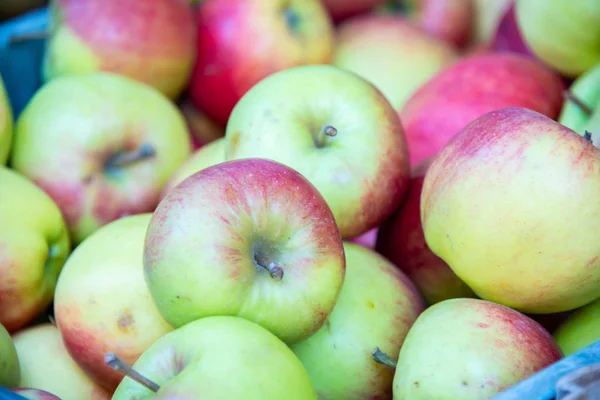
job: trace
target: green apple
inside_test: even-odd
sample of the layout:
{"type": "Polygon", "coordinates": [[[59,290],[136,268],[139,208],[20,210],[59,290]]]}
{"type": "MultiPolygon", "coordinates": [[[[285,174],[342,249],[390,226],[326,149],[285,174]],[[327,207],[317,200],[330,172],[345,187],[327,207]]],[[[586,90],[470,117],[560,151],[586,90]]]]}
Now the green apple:
{"type": "Polygon", "coordinates": [[[219,138],[203,146],[192,154],[173,174],[161,192],[161,199],[165,197],[168,192],[174,187],[188,177],[205,168],[225,161],[225,138],[219,138]]]}
{"type": "Polygon", "coordinates": [[[201,170],[174,187],[160,203],[154,213],[148,229],[144,253],[144,267],[147,285],[163,317],[174,327],[179,327],[196,319],[216,315],[231,315],[243,317],[264,326],[288,344],[302,340],[316,332],[323,324],[333,308],[342,286],[345,270],[345,259],[342,239],[330,209],[316,188],[300,173],[282,164],[267,159],[244,159],[220,163],[201,170]]]}
{"type": "Polygon", "coordinates": [[[231,316],[213,316],[194,321],[167,334],[159,339],[147,349],[133,366],[136,371],[159,386],[159,390],[155,393],[130,378],[124,378],[111,400],[150,399],[200,399],[223,400],[239,399],[250,400],[316,400],[317,396],[308,375],[301,362],[287,346],[273,334],[259,325],[245,319],[231,316]]]}
{"type": "Polygon", "coordinates": [[[407,20],[400,16],[378,15],[368,14],[363,16],[353,18],[341,24],[338,29],[336,50],[334,54],[333,65],[354,72],[374,84],[386,97],[396,110],[400,110],[406,101],[415,90],[444,67],[455,61],[458,57],[456,50],[449,44],[426,33],[407,20]]]}
{"type": "Polygon", "coordinates": [[[0,386],[11,388],[18,386],[20,381],[20,368],[17,353],[11,336],[1,323],[0,326],[0,386]]]}
{"type": "Polygon", "coordinates": [[[121,75],[106,73],[92,73],[57,78],[47,83],[36,93],[17,120],[11,162],[13,168],[27,176],[50,195],[60,207],[64,215],[74,243],[78,244],[98,228],[123,216],[153,211],[158,202],[160,192],[172,174],[187,158],[192,151],[185,120],[176,106],[156,89],[121,75]]]}
{"type": "Polygon", "coordinates": [[[1,75],[0,76],[0,165],[5,164],[8,160],[11,147],[13,131],[13,115],[12,110],[1,75]]]}
{"type": "Polygon", "coordinates": [[[0,167],[0,322],[11,333],[17,331],[31,322],[50,305],[53,297],[57,278],[71,249],[67,228],[59,208],[46,193],[22,175],[1,165],[0,167]]]}
{"type": "Polygon", "coordinates": [[[64,345],[58,327],[48,323],[28,327],[14,334],[13,339],[18,356],[21,373],[20,387],[43,390],[53,394],[63,400],[111,400],[111,394],[91,380],[70,356],[64,345]]]}
{"type": "Polygon", "coordinates": [[[413,283],[396,267],[376,252],[356,244],[344,243],[346,258],[346,276],[336,305],[323,327],[309,338],[290,347],[306,368],[320,399],[357,400],[371,398],[390,398],[392,394],[392,384],[394,371],[375,362],[372,357],[373,350],[377,347],[390,354],[398,354],[409,329],[425,307],[422,298],[413,283]]]}
{"type": "Polygon", "coordinates": [[[117,349],[124,351],[123,359],[131,364],[157,339],[173,329],[161,316],[146,286],[143,270],[143,252],[145,236],[151,217],[150,213],[123,217],[108,224],[92,234],[75,249],[65,264],[57,283],[54,300],[54,316],[66,348],[77,363],[95,382],[113,392],[123,377],[103,363],[105,353],[117,349]]]}
{"type": "Polygon", "coordinates": [[[448,400],[471,399],[488,399],[540,370],[561,359],[563,355],[549,333],[536,322],[527,316],[507,307],[483,300],[462,298],[446,300],[431,306],[419,316],[409,332],[399,353],[393,384],[394,399],[424,400],[429,399],[448,400]]]}
{"type": "Polygon", "coordinates": [[[554,338],[566,356],[568,356],[599,340],[600,340],[600,299],[597,300],[582,307],[566,318],[553,333],[554,338]]]}
{"type": "Polygon", "coordinates": [[[226,129],[226,160],[253,157],[268,158],[282,163],[300,172],[320,191],[334,214],[343,238],[357,237],[377,226],[397,208],[406,193],[409,176],[409,158],[404,132],[397,113],[382,93],[366,80],[353,73],[331,65],[311,65],[288,69],[266,77],[246,93],[233,110],[226,129]]]}
{"type": "Polygon", "coordinates": [[[596,0],[543,0],[516,0],[516,6],[515,10],[518,25],[523,38],[534,54],[543,62],[568,77],[577,77],[600,62],[600,2],[596,0]]]}

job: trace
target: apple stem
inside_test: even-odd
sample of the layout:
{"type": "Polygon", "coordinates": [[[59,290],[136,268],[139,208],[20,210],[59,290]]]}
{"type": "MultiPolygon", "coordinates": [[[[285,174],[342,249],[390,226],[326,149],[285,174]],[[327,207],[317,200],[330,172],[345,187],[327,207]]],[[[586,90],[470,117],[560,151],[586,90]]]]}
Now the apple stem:
{"type": "Polygon", "coordinates": [[[137,149],[132,151],[120,152],[111,157],[106,161],[105,165],[105,169],[114,169],[119,168],[133,164],[137,162],[142,161],[155,156],[156,152],[154,148],[149,143],[144,143],[137,149]]]}
{"type": "Polygon", "coordinates": [[[380,364],[385,365],[392,368],[395,368],[397,364],[397,361],[392,359],[389,355],[384,352],[378,347],[376,347],[374,351],[372,353],[372,357],[374,361],[380,364]]]}
{"type": "Polygon", "coordinates": [[[584,112],[588,117],[592,115],[593,114],[593,110],[586,104],[569,90],[567,90],[563,92],[563,94],[564,98],[568,101],[572,102],[574,104],[584,112]]]}
{"type": "Polygon", "coordinates": [[[319,132],[315,140],[316,146],[319,147],[323,147],[327,144],[327,138],[336,136],[338,132],[336,128],[330,125],[327,125],[322,127],[322,128],[319,132]]]}
{"type": "Polygon", "coordinates": [[[48,31],[35,31],[37,32],[32,32],[14,35],[10,36],[9,42],[10,44],[14,44],[26,42],[32,40],[42,39],[46,39],[50,36],[48,31]]]}
{"type": "Polygon", "coordinates": [[[105,363],[116,371],[120,372],[154,392],[159,392],[160,386],[140,374],[118,357],[115,353],[110,352],[105,355],[105,363]]]}
{"type": "Polygon", "coordinates": [[[589,143],[593,143],[592,136],[591,132],[590,132],[586,130],[585,129],[584,137],[589,143]]]}
{"type": "Polygon", "coordinates": [[[255,261],[260,267],[265,268],[273,279],[278,281],[282,280],[284,273],[283,269],[275,263],[260,256],[255,255],[255,261]]]}

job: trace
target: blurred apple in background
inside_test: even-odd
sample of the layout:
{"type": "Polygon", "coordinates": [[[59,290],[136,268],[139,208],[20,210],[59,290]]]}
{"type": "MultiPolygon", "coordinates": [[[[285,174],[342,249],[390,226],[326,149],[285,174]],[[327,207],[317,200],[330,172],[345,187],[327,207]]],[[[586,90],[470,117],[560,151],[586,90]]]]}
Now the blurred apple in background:
{"type": "Polygon", "coordinates": [[[509,51],[525,55],[532,58],[536,58],[529,47],[525,42],[521,33],[516,17],[515,5],[513,1],[507,8],[501,18],[495,31],[491,45],[491,50],[496,51],[509,51]]]}
{"type": "Polygon", "coordinates": [[[189,99],[185,99],[179,106],[180,109],[186,121],[192,142],[192,149],[196,150],[207,144],[224,136],[225,134],[225,127],[220,125],[215,122],[204,112],[196,108],[189,99]]]}
{"type": "Polygon", "coordinates": [[[416,89],[436,74],[439,70],[455,61],[458,57],[457,52],[448,44],[428,34],[407,21],[404,17],[396,15],[366,15],[351,19],[341,24],[338,29],[336,49],[333,62],[335,66],[352,71],[374,84],[386,97],[395,109],[399,110],[416,89]]]}
{"type": "Polygon", "coordinates": [[[272,75],[253,87],[236,105],[226,129],[226,159],[257,157],[273,159],[287,165],[303,174],[322,193],[334,215],[343,238],[357,237],[376,227],[396,209],[404,196],[408,182],[409,162],[404,133],[397,113],[379,90],[358,75],[331,65],[313,65],[293,68],[272,75]]]}
{"type": "Polygon", "coordinates": [[[8,98],[2,77],[0,74],[0,165],[4,165],[8,160],[12,142],[13,128],[13,115],[11,105],[8,98]]]}
{"type": "Polygon", "coordinates": [[[57,326],[47,323],[28,327],[12,336],[17,351],[21,372],[20,387],[43,390],[51,393],[63,400],[111,400],[111,393],[105,390],[92,381],[80,368],[70,356],[64,346],[57,326]]]}
{"type": "Polygon", "coordinates": [[[20,381],[20,368],[17,353],[11,337],[9,333],[1,323],[0,326],[0,386],[2,387],[13,388],[19,385],[20,381]]]}
{"type": "Polygon", "coordinates": [[[413,283],[391,263],[375,252],[352,243],[345,243],[346,267],[346,274],[340,295],[332,312],[323,326],[311,337],[290,347],[305,366],[320,399],[359,400],[370,398],[391,398],[394,371],[372,360],[372,353],[376,345],[389,354],[398,354],[407,333],[425,306],[421,297],[413,283]]]}
{"type": "Polygon", "coordinates": [[[300,65],[329,63],[334,49],[332,21],[320,0],[289,1],[285,0],[214,0],[200,3],[197,13],[198,32],[197,47],[198,55],[191,82],[190,93],[194,104],[224,127],[233,108],[238,101],[251,87],[264,78],[278,71],[300,65]]]}
{"type": "Polygon", "coordinates": [[[479,299],[450,299],[430,307],[420,315],[409,332],[400,351],[394,379],[394,398],[415,400],[428,399],[488,399],[559,360],[564,356],[549,333],[529,317],[507,307],[479,299]]]}
{"type": "Polygon", "coordinates": [[[321,0],[330,14],[334,21],[339,21],[368,12],[384,4],[387,0],[321,0]]]}
{"type": "Polygon", "coordinates": [[[492,43],[496,34],[500,22],[505,15],[509,7],[513,4],[514,0],[472,0],[473,14],[473,21],[470,40],[470,46],[476,48],[488,48],[492,43]]]}
{"type": "Polygon", "coordinates": [[[58,207],[47,194],[22,175],[1,165],[0,168],[0,277],[0,322],[11,334],[29,324],[50,305],[53,297],[57,278],[71,249],[67,228],[62,215],[58,207]]]}
{"type": "Polygon", "coordinates": [[[553,335],[557,343],[561,348],[565,355],[568,356],[577,352],[600,339],[600,298],[582,307],[571,314],[558,326],[553,335]]]}
{"type": "Polygon", "coordinates": [[[41,390],[37,389],[23,388],[18,388],[11,391],[21,396],[28,400],[62,400],[54,395],[46,391],[41,390]]]}
{"type": "Polygon", "coordinates": [[[192,10],[187,0],[155,0],[149,1],[127,0],[54,0],[50,3],[52,20],[50,24],[51,32],[44,57],[43,74],[45,81],[59,76],[101,71],[122,74],[155,87],[170,98],[176,98],[187,85],[195,59],[195,27],[192,10]]]}
{"type": "Polygon", "coordinates": [[[471,297],[476,297],[472,290],[454,273],[446,263],[432,252],[427,245],[421,223],[420,209],[420,201],[423,184],[427,170],[434,158],[430,158],[418,165],[413,171],[409,185],[407,196],[402,204],[392,217],[380,225],[375,249],[393,263],[413,281],[428,305],[452,298],[471,297]]]}
{"type": "Polygon", "coordinates": [[[149,349],[145,351],[133,367],[139,373],[161,387],[155,395],[146,388],[129,378],[124,378],[111,400],[126,400],[147,398],[166,399],[216,399],[273,400],[277,399],[294,400],[317,400],[317,396],[306,371],[301,362],[287,346],[272,333],[257,324],[241,318],[229,316],[215,316],[193,321],[158,339],[149,349]]]}
{"type": "Polygon", "coordinates": [[[554,0],[550,2],[546,0],[515,0],[517,22],[525,42],[536,56],[546,64],[567,77],[575,78],[600,62],[600,2],[596,0],[554,0]]]}
{"type": "Polygon", "coordinates": [[[400,116],[409,146],[411,164],[414,166],[435,155],[446,145],[451,138],[472,121],[486,113],[500,108],[513,106],[528,108],[546,115],[551,118],[557,118],[563,103],[563,93],[564,85],[559,75],[549,69],[542,64],[523,55],[508,53],[486,53],[466,57],[444,69],[417,90],[401,110],[400,116]]]}
{"type": "Polygon", "coordinates": [[[55,319],[65,345],[71,356],[92,379],[109,390],[114,391],[122,378],[121,374],[104,364],[105,353],[114,351],[119,353],[124,361],[131,365],[157,339],[173,329],[161,316],[146,286],[143,269],[143,251],[146,232],[152,214],[147,213],[122,218],[107,225],[92,234],[77,247],[67,261],[58,281],[54,301],[55,319]]]}
{"type": "Polygon", "coordinates": [[[189,156],[191,147],[184,118],[174,104],[154,88],[123,76],[105,73],[91,74],[57,78],[44,85],[35,95],[21,114],[16,125],[11,164],[14,169],[24,174],[47,192],[61,208],[75,244],[79,243],[98,228],[123,216],[153,211],[158,201],[160,192],[172,174],[189,156]]]}
{"type": "Polygon", "coordinates": [[[545,314],[572,310],[600,298],[600,244],[594,235],[600,223],[600,207],[588,199],[600,198],[600,175],[593,172],[600,170],[600,151],[583,137],[544,115],[528,109],[512,107],[487,113],[463,129],[435,158],[426,175],[421,198],[421,213],[426,242],[433,252],[445,261],[462,280],[481,298],[499,303],[526,313],[545,314]]]}

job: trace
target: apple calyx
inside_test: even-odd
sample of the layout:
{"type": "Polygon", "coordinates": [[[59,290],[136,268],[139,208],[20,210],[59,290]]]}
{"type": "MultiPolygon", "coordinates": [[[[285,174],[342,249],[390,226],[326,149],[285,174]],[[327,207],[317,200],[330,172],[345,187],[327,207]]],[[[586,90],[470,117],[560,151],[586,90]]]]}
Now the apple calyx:
{"type": "Polygon", "coordinates": [[[279,281],[282,280],[284,273],[283,269],[274,262],[265,257],[258,254],[255,254],[254,258],[257,265],[263,268],[268,271],[272,279],[279,281]]]}
{"type": "Polygon", "coordinates": [[[112,170],[121,168],[153,157],[156,155],[156,151],[152,145],[148,143],[142,143],[136,150],[119,152],[107,159],[104,165],[104,170],[112,170]]]}
{"type": "Polygon", "coordinates": [[[314,141],[315,141],[315,146],[319,148],[325,147],[326,143],[327,145],[328,138],[336,136],[338,132],[336,128],[330,125],[326,125],[321,128],[321,129],[317,135],[314,141]]]}
{"type": "Polygon", "coordinates": [[[593,143],[592,136],[591,132],[590,132],[586,130],[585,129],[584,137],[589,143],[593,143]]]}
{"type": "Polygon", "coordinates": [[[118,357],[115,353],[110,352],[105,354],[105,363],[116,371],[120,372],[125,375],[144,386],[155,393],[161,388],[154,382],[140,374],[118,357]]]}
{"type": "Polygon", "coordinates": [[[563,93],[563,96],[566,101],[569,101],[576,105],[581,111],[585,113],[587,117],[590,117],[593,113],[593,111],[591,107],[590,107],[569,90],[565,90],[563,93]]]}
{"type": "Polygon", "coordinates": [[[392,359],[388,354],[384,352],[378,347],[376,347],[374,351],[372,353],[372,357],[374,361],[380,364],[385,365],[392,368],[395,368],[397,364],[397,361],[392,359]]]}
{"type": "Polygon", "coordinates": [[[300,20],[300,18],[298,14],[291,6],[287,6],[287,7],[283,9],[283,15],[285,19],[286,23],[289,28],[291,32],[297,32],[300,20]]]}

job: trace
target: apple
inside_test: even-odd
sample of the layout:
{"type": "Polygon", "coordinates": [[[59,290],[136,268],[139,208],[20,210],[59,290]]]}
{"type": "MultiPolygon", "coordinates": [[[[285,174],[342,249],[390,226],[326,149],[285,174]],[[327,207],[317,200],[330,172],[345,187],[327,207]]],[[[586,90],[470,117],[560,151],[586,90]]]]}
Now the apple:
{"type": "Polygon", "coordinates": [[[397,111],[416,89],[435,75],[439,70],[457,60],[458,55],[452,46],[424,32],[401,16],[395,15],[377,15],[373,14],[353,18],[341,24],[338,29],[336,50],[334,54],[333,65],[354,72],[374,84],[386,97],[397,111]],[[382,62],[383,58],[391,61],[382,62]]]}
{"type": "Polygon", "coordinates": [[[475,47],[489,47],[493,41],[499,25],[506,12],[513,3],[514,0],[473,0],[472,6],[473,10],[472,30],[470,36],[470,46],[475,47]]]}
{"type": "Polygon", "coordinates": [[[213,316],[193,321],[165,335],[154,343],[141,356],[133,366],[134,370],[160,387],[154,394],[147,388],[130,378],[123,379],[111,400],[150,399],[207,399],[216,400],[235,399],[256,400],[278,399],[295,400],[318,400],[306,371],[301,362],[287,346],[273,334],[259,325],[243,318],[231,316],[213,316]]]}
{"type": "Polygon", "coordinates": [[[206,113],[196,108],[190,100],[186,99],[181,103],[179,107],[183,115],[186,120],[193,146],[192,149],[196,150],[207,144],[224,136],[225,134],[225,128],[215,122],[206,115],[206,113]]]}
{"type": "Polygon", "coordinates": [[[365,14],[383,5],[387,0],[321,0],[334,21],[341,21],[364,13],[365,14]]]}
{"type": "Polygon", "coordinates": [[[12,141],[13,129],[13,117],[12,108],[10,103],[8,97],[2,77],[0,75],[0,165],[4,164],[8,161],[12,141]]]}
{"type": "Polygon", "coordinates": [[[467,56],[450,66],[445,68],[415,92],[400,111],[400,118],[404,127],[409,147],[411,163],[413,167],[426,159],[434,156],[446,145],[451,138],[472,121],[486,113],[504,107],[525,107],[544,114],[553,119],[557,117],[562,106],[564,85],[560,77],[540,63],[523,55],[508,53],[485,53],[467,56]]]}
{"type": "Polygon", "coordinates": [[[507,8],[499,22],[491,44],[491,49],[494,51],[507,51],[519,53],[535,59],[535,56],[523,38],[516,17],[515,5],[513,1],[507,8]]]}
{"type": "Polygon", "coordinates": [[[577,78],[569,88],[567,99],[564,104],[557,121],[583,136],[587,130],[592,134],[593,143],[598,147],[600,146],[600,124],[596,125],[596,121],[600,116],[600,62],[577,78]]]}
{"type": "Polygon", "coordinates": [[[56,323],[61,333],[67,351],[83,370],[97,383],[111,391],[115,390],[122,378],[120,374],[104,364],[105,352],[118,350],[125,361],[131,364],[157,339],[173,329],[161,316],[146,286],[143,270],[143,251],[146,232],[151,218],[150,212],[122,218],[106,225],[92,234],[75,249],[65,264],[57,284],[54,300],[54,312],[56,323]]]}
{"type": "Polygon", "coordinates": [[[404,196],[409,178],[409,160],[403,129],[396,112],[382,93],[366,80],[353,73],[331,65],[313,65],[293,68],[271,75],[253,87],[236,105],[226,128],[226,160],[253,157],[269,158],[282,163],[300,172],[317,188],[326,200],[334,215],[343,238],[353,238],[375,228],[395,210],[404,196]]]}
{"type": "Polygon", "coordinates": [[[171,176],[168,182],[163,188],[160,198],[162,200],[171,189],[188,177],[201,170],[210,166],[218,164],[225,161],[225,138],[219,138],[205,145],[193,153],[171,176]]]}
{"type": "Polygon", "coordinates": [[[57,278],[71,249],[71,245],[66,225],[58,207],[46,193],[22,175],[4,166],[0,166],[0,322],[8,332],[12,333],[26,326],[51,304],[57,278]]]}
{"type": "Polygon", "coordinates": [[[1,357],[0,368],[0,387],[5,387],[12,388],[18,386],[20,379],[20,372],[19,363],[15,347],[9,333],[1,323],[0,325],[0,353],[1,357]]]}
{"type": "Polygon", "coordinates": [[[232,315],[242,317],[264,326],[288,344],[305,339],[320,328],[333,308],[342,286],[345,270],[345,259],[342,239],[330,208],[316,188],[300,173],[282,164],[270,160],[250,158],[225,162],[200,170],[173,188],[159,204],[150,221],[144,251],[144,268],[147,285],[163,317],[176,328],[197,319],[214,315],[232,315]]]}
{"type": "Polygon", "coordinates": [[[546,330],[530,318],[510,308],[484,300],[463,298],[446,300],[430,307],[419,316],[409,332],[400,351],[394,377],[394,399],[488,399],[559,360],[563,357],[560,349],[546,330]]]}
{"type": "Polygon", "coordinates": [[[192,9],[186,0],[155,0],[149,1],[127,0],[54,0],[50,2],[51,30],[43,60],[43,79],[47,81],[60,76],[96,72],[110,72],[124,75],[154,87],[170,98],[176,98],[187,85],[196,58],[195,39],[195,25],[192,9]]]}
{"type": "Polygon", "coordinates": [[[517,22],[526,43],[535,55],[546,64],[568,77],[576,77],[600,62],[600,3],[596,0],[580,0],[576,1],[564,0],[554,0],[550,7],[547,0],[515,0],[515,9],[517,22]]]}
{"type": "Polygon", "coordinates": [[[40,88],[23,111],[17,121],[11,161],[12,167],[32,180],[52,197],[62,210],[74,243],[78,244],[98,228],[123,216],[153,211],[158,201],[160,192],[172,174],[190,155],[191,147],[184,118],[174,104],[154,88],[121,75],[100,72],[54,79],[40,88]]]}
{"type": "Polygon", "coordinates": [[[26,388],[19,388],[17,389],[13,389],[12,392],[16,393],[22,397],[29,400],[61,400],[60,398],[46,391],[36,389],[26,388]]]}
{"type": "Polygon", "coordinates": [[[409,329],[425,307],[422,299],[413,283],[391,263],[374,251],[358,245],[346,242],[344,246],[346,258],[346,275],[340,295],[332,312],[325,323],[315,334],[291,347],[306,368],[320,399],[379,399],[390,398],[392,394],[393,371],[373,361],[371,354],[376,345],[389,354],[398,354],[409,329]]]}
{"type": "Polygon", "coordinates": [[[26,327],[12,336],[20,364],[21,374],[20,387],[43,390],[53,394],[63,400],[111,400],[111,394],[92,381],[79,367],[71,357],[64,346],[60,333],[57,327],[50,323],[26,327]]]}
{"type": "Polygon", "coordinates": [[[334,48],[333,25],[323,5],[320,0],[289,1],[285,0],[214,0],[201,3],[197,11],[197,57],[190,84],[191,99],[198,108],[202,110],[217,123],[225,126],[233,108],[240,98],[253,86],[264,78],[276,72],[300,65],[330,63],[334,48]]]}
{"type": "Polygon", "coordinates": [[[556,341],[566,356],[568,356],[577,352],[600,339],[600,320],[597,318],[600,313],[600,298],[582,307],[571,314],[554,330],[553,335],[556,341]]]}
{"type": "Polygon", "coordinates": [[[588,201],[600,195],[600,183],[594,171],[600,168],[600,151],[585,138],[544,115],[524,108],[510,107],[487,113],[463,129],[435,158],[426,175],[421,198],[421,216],[426,241],[431,250],[448,264],[456,274],[481,298],[499,303],[525,313],[541,314],[568,311],[589,303],[600,296],[600,244],[595,239],[596,228],[600,222],[600,210],[588,201]]]}
{"type": "Polygon", "coordinates": [[[419,290],[428,306],[452,298],[475,297],[473,291],[459,278],[445,262],[431,251],[426,243],[420,217],[421,202],[420,201],[424,179],[428,168],[434,159],[430,158],[421,163],[413,170],[406,198],[395,214],[379,227],[375,249],[394,264],[409,277],[419,290]]]}

